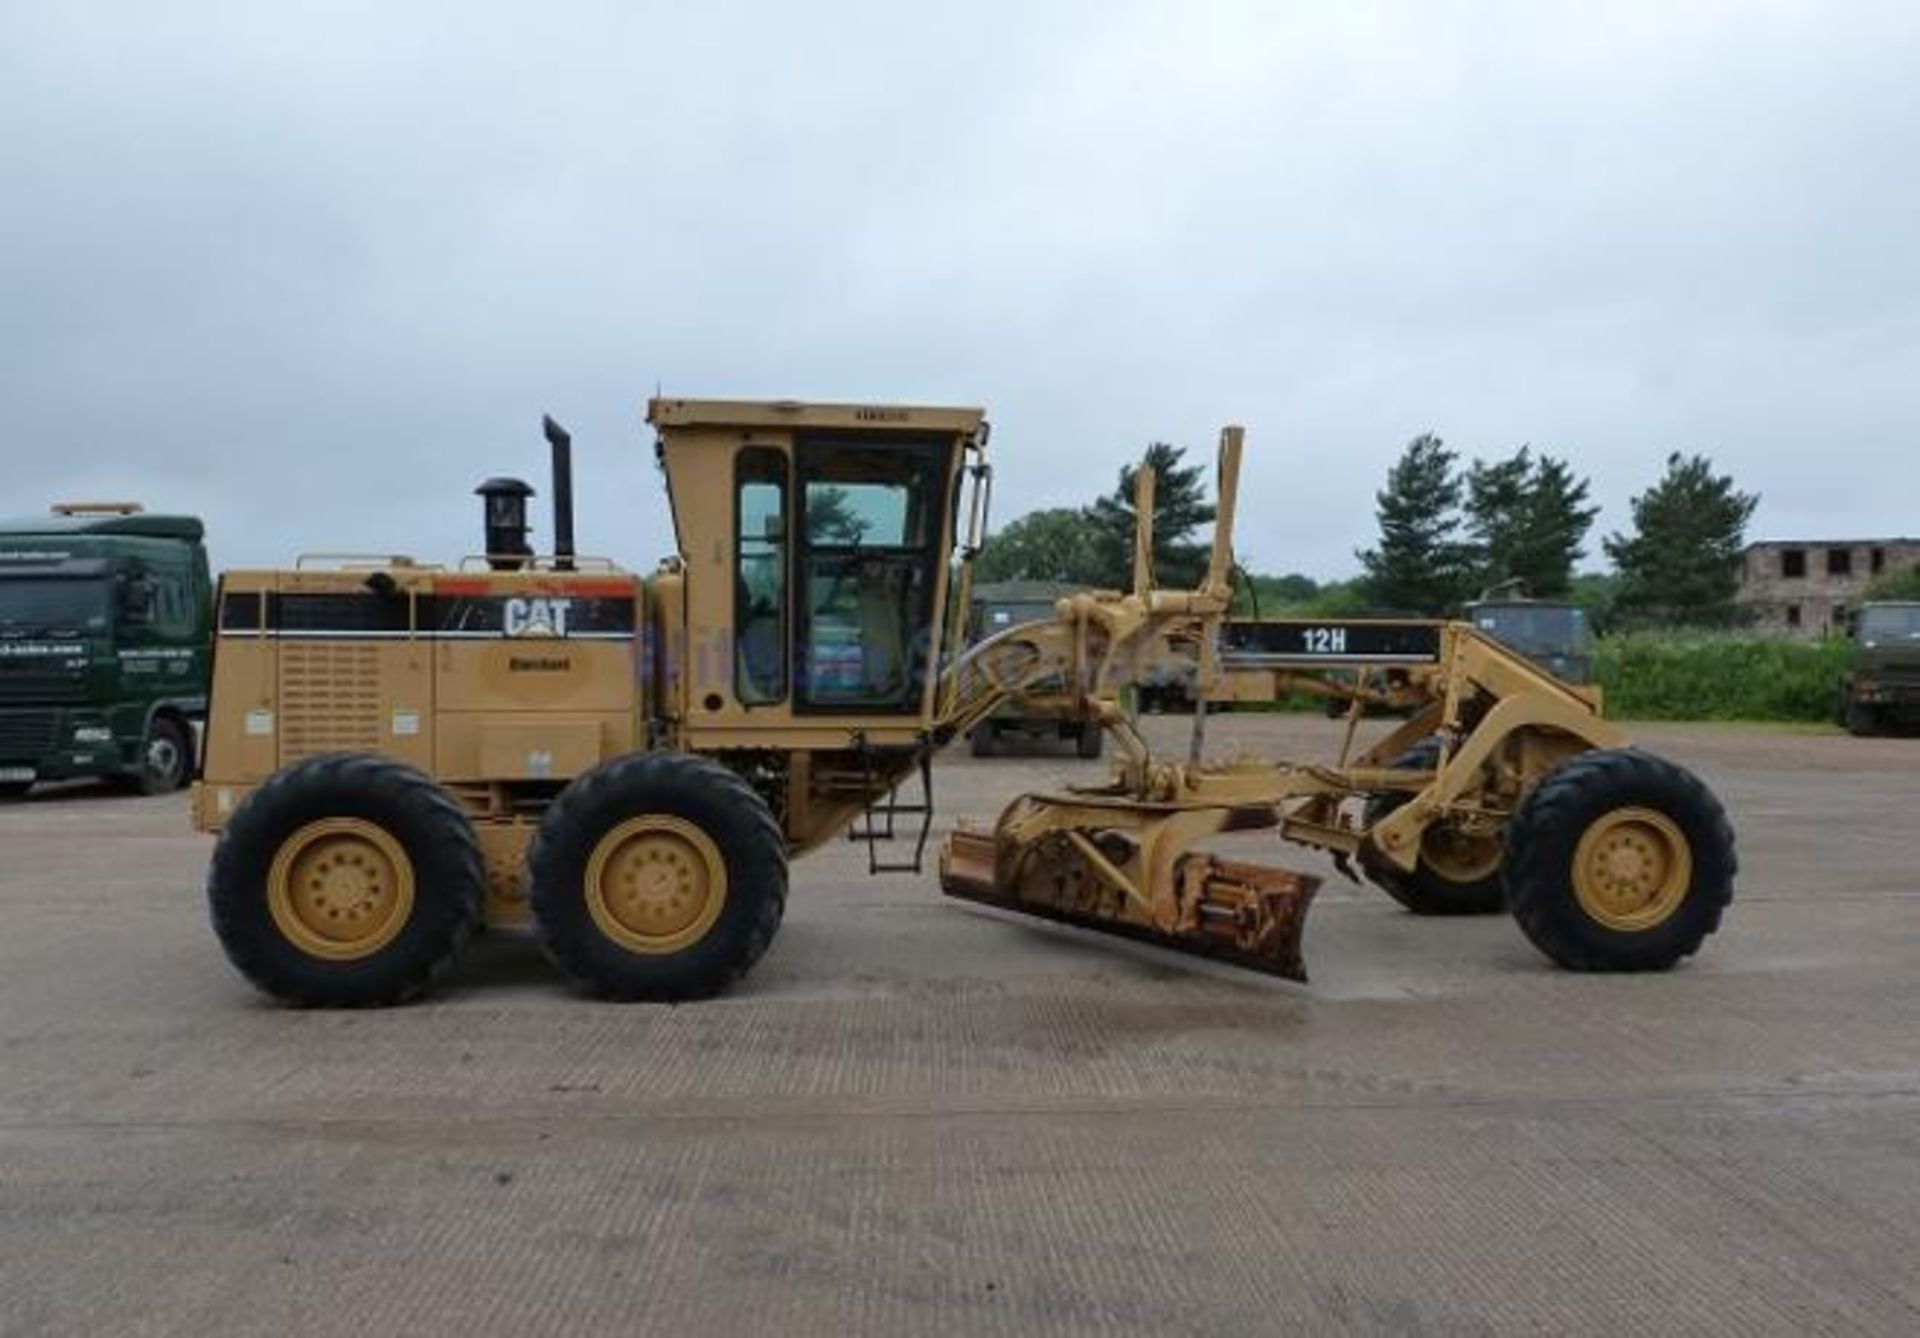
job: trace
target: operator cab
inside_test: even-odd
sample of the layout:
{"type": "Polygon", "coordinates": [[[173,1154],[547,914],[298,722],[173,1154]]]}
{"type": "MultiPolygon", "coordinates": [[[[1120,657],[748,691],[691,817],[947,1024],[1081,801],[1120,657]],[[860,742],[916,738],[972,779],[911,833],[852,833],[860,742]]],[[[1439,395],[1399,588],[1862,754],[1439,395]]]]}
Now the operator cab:
{"type": "Polygon", "coordinates": [[[939,659],[958,642],[957,616],[946,616],[959,496],[967,459],[985,443],[985,424],[978,409],[654,400],[647,416],[656,428],[678,535],[683,593],[688,641],[680,700],[662,702],[663,714],[699,727],[751,730],[844,717],[859,719],[868,734],[930,722],[939,659]]]}

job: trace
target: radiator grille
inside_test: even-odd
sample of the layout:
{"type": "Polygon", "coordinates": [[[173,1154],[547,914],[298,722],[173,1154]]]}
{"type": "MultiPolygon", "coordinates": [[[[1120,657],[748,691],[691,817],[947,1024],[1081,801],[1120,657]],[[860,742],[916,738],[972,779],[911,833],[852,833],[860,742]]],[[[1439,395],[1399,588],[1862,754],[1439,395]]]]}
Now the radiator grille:
{"type": "Polygon", "coordinates": [[[369,644],[323,642],[284,642],[280,648],[280,719],[283,764],[316,754],[339,751],[373,752],[381,745],[379,648],[369,644]]]}
{"type": "Polygon", "coordinates": [[[53,749],[58,742],[59,712],[47,710],[0,710],[0,758],[9,761],[34,761],[53,749]]]}

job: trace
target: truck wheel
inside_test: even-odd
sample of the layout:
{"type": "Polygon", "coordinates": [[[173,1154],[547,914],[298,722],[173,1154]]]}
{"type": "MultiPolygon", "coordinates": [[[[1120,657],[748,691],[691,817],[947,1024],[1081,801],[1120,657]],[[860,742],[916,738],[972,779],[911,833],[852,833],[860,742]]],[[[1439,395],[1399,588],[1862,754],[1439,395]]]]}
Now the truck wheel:
{"type": "Polygon", "coordinates": [[[984,722],[975,726],[968,734],[970,755],[976,758],[984,758],[992,755],[995,742],[995,733],[991,725],[984,722]]]}
{"type": "MultiPolygon", "coordinates": [[[[1469,836],[1436,823],[1425,832],[1416,868],[1408,873],[1375,853],[1371,846],[1363,848],[1360,863],[1367,877],[1407,910],[1419,915],[1446,916],[1498,913],[1505,904],[1500,868],[1505,857],[1505,844],[1495,838],[1469,836]]],[[[1373,795],[1365,806],[1364,821],[1369,830],[1415,797],[1407,793],[1390,792],[1373,795]]],[[[1392,769],[1431,769],[1438,764],[1439,742],[1426,740],[1394,760],[1392,769]]]]}
{"type": "Polygon", "coordinates": [[[787,846],[782,830],[765,802],[741,777],[708,757],[666,752],[628,755],[608,762],[574,780],[549,807],[529,854],[531,905],[538,936],[548,954],[569,976],[599,997],[621,1000],[676,1001],[713,996],[747,971],[767,951],[782,918],[787,888],[787,846]]]}
{"type": "Polygon", "coordinates": [[[1091,760],[1100,758],[1104,750],[1105,731],[1097,725],[1088,723],[1082,725],[1075,741],[1077,756],[1082,759],[1091,760]]]}
{"type": "Polygon", "coordinates": [[[1507,900],[1524,934],[1563,968],[1594,971],[1663,971],[1694,952],[1717,927],[1730,898],[1737,865],[1733,833],[1721,805],[1698,778],[1678,766],[1634,749],[1582,753],[1550,774],[1522,801],[1508,829],[1507,900]]]}
{"type": "Polygon", "coordinates": [[[1871,737],[1884,733],[1884,726],[1878,708],[1855,701],[1848,703],[1845,709],[1844,725],[1848,733],[1856,737],[1871,737]]]}
{"type": "Polygon", "coordinates": [[[0,800],[9,800],[23,797],[32,789],[34,782],[28,781],[0,782],[0,800]]]}
{"type": "Polygon", "coordinates": [[[190,732],[172,717],[156,716],[151,722],[142,748],[140,768],[134,775],[133,784],[140,794],[155,795],[171,793],[184,785],[191,771],[192,742],[190,732]]]}
{"type": "Polygon", "coordinates": [[[231,962],[261,990],[289,1004],[346,1007],[396,1004],[420,993],[447,970],[479,918],[484,886],[483,857],[467,815],[444,791],[412,767],[368,754],[332,754],[303,761],[278,772],[244,802],[222,833],[213,856],[207,883],[214,927],[231,962]]]}

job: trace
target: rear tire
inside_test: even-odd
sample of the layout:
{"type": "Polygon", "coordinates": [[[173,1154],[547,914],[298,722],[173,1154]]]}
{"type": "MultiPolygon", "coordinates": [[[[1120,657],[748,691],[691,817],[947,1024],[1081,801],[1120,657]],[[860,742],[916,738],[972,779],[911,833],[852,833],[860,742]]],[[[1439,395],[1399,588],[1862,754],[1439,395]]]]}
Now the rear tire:
{"type": "Polygon", "coordinates": [[[1588,971],[1663,971],[1694,952],[1715,931],[1730,900],[1737,863],[1734,835],[1720,804],[1702,782],[1682,768],[1648,753],[1627,749],[1582,753],[1550,774],[1522,801],[1509,827],[1506,884],[1509,906],[1527,938],[1563,968],[1588,971]]]}
{"type": "MultiPolygon", "coordinates": [[[[1418,915],[1451,916],[1492,914],[1501,911],[1505,904],[1499,852],[1493,850],[1473,859],[1471,845],[1458,840],[1436,825],[1423,836],[1421,854],[1413,872],[1404,871],[1368,847],[1363,848],[1360,863],[1367,877],[1403,907],[1418,915]]],[[[1415,797],[1400,791],[1372,795],[1365,807],[1364,820],[1369,830],[1415,797]]],[[[1431,770],[1438,764],[1439,742],[1430,740],[1417,744],[1391,763],[1393,770],[1431,770]]]]}
{"type": "Polygon", "coordinates": [[[449,968],[479,918],[485,879],[481,850],[464,810],[425,775],[396,761],[366,754],[333,754],[302,761],[274,775],[242,804],[222,833],[210,864],[207,887],[213,924],[230,961],[251,983],[278,1000],[300,1006],[352,1007],[396,1004],[422,993],[449,968]]]}
{"type": "Polygon", "coordinates": [[[610,761],[574,780],[549,807],[530,853],[531,904],[538,937],[550,957],[576,982],[598,997],[624,1001],[680,1001],[714,996],[751,968],[770,946],[783,916],[787,887],[787,840],[766,803],[740,776],[707,757],[664,752],[635,754],[610,761]]]}
{"type": "Polygon", "coordinates": [[[1082,725],[1075,741],[1076,753],[1079,758],[1086,760],[1100,759],[1104,752],[1105,731],[1099,725],[1089,723],[1082,725]]]}

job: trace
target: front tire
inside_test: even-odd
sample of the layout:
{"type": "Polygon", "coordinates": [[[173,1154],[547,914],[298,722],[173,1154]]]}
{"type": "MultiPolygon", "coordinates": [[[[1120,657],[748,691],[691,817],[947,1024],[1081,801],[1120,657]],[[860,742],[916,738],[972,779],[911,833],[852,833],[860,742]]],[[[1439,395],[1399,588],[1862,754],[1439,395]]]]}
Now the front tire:
{"type": "Polygon", "coordinates": [[[1846,704],[1844,715],[1844,726],[1849,734],[1858,737],[1873,737],[1885,732],[1884,723],[1877,708],[1855,701],[1851,701],[1846,704]]]}
{"type": "Polygon", "coordinates": [[[157,715],[151,722],[142,749],[139,769],[131,780],[139,793],[150,796],[173,793],[185,784],[192,770],[192,743],[190,731],[175,718],[157,715]]]}
{"type": "Polygon", "coordinates": [[[279,772],[246,799],[220,836],[209,870],[207,889],[214,927],[233,966],[264,992],[290,1005],[334,1007],[383,1006],[418,996],[448,969],[479,918],[484,886],[483,857],[466,813],[442,790],[416,769],[370,754],[331,754],[305,760],[279,772]]]}
{"type": "Polygon", "coordinates": [[[550,957],[575,981],[598,997],[624,1001],[680,1001],[714,996],[742,975],[768,950],[783,915],[787,888],[787,849],[784,834],[764,800],[743,778],[707,757],[666,752],[636,754],[612,760],[572,781],[548,809],[530,853],[531,904],[538,937],[550,957]]]}
{"type": "MultiPolygon", "coordinates": [[[[1371,847],[1362,848],[1361,865],[1367,877],[1407,910],[1419,915],[1436,916],[1482,915],[1500,912],[1505,904],[1501,870],[1505,852],[1498,839],[1469,837],[1436,824],[1423,835],[1419,860],[1410,873],[1373,852],[1371,847]]],[[[1414,746],[1391,763],[1395,770],[1431,770],[1439,764],[1439,742],[1430,739],[1414,746]]],[[[1399,791],[1372,795],[1365,807],[1364,820],[1369,830],[1415,797],[1399,791]]]]}
{"type": "Polygon", "coordinates": [[[1737,862],[1733,831],[1720,804],[1702,782],[1681,767],[1634,749],[1582,753],[1550,774],[1521,802],[1508,829],[1507,900],[1523,932],[1544,954],[1565,968],[1588,971],[1658,971],[1692,955],[1718,926],[1731,897],[1737,862]]]}

